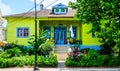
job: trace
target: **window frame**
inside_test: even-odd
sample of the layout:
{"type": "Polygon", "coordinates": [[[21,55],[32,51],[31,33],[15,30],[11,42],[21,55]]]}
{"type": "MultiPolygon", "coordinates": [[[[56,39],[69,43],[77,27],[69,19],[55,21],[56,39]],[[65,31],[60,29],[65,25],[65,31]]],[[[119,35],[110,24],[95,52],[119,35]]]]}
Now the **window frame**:
{"type": "Polygon", "coordinates": [[[30,30],[29,27],[17,27],[16,34],[17,38],[28,38],[30,34],[30,30]],[[22,30],[21,34],[22,32],[22,36],[17,35],[19,34],[18,30],[21,29],[22,30]],[[25,29],[29,30],[28,31],[28,36],[25,36],[25,29]]]}

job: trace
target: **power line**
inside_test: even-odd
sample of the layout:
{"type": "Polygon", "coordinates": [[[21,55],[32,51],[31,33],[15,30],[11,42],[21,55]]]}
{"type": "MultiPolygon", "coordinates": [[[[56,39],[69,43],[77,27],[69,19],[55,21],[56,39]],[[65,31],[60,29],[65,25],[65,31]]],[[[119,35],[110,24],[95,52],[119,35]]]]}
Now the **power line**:
{"type": "Polygon", "coordinates": [[[53,4],[59,0],[56,0],[52,2],[48,4],[49,5],[45,7],[45,9],[52,5],[53,4]]]}
{"type": "MultiPolygon", "coordinates": [[[[23,18],[18,19],[18,17],[16,20],[16,18],[9,22],[10,23],[16,22],[18,20],[22,20],[22,21],[26,19],[26,18],[28,18],[23,16],[27,15],[25,14],[29,15],[30,11],[34,9],[35,7],[33,7],[30,9],[25,13],[21,16],[22,17],[24,17],[25,18],[23,18]]],[[[56,1],[51,1],[53,2],[49,3],[47,7],[45,7],[45,9],[52,5],[53,4],[59,0],[54,0],[56,1]]],[[[37,8],[43,1],[46,1],[44,0],[43,0],[36,5],[37,8]]]]}
{"type": "MultiPolygon", "coordinates": [[[[35,8],[35,6],[30,9],[25,13],[20,17],[23,17],[27,14],[32,10],[35,8]]],[[[43,0],[37,4],[36,7],[38,6],[45,0],[43,0]]],[[[11,21],[9,22],[12,23],[18,20],[18,19],[15,19],[11,21]]],[[[26,18],[21,18],[21,19],[25,19],[26,18]]],[[[19,20],[20,20],[20,19],[19,19],[19,20]]]]}

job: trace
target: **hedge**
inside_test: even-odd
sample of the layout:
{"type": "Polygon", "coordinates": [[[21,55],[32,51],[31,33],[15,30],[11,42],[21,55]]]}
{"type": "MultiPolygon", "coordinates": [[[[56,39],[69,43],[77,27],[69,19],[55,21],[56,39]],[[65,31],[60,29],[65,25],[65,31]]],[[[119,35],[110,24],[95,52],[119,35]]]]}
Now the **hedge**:
{"type": "MultiPolygon", "coordinates": [[[[13,67],[17,67],[15,66],[19,67],[28,66],[33,66],[34,64],[34,56],[23,56],[19,57],[7,58],[0,58],[0,68],[13,67]]],[[[46,58],[43,56],[38,56],[38,66],[41,67],[49,67],[47,66],[52,67],[56,67],[58,63],[57,58],[57,57],[52,55],[51,57],[46,58]]]]}
{"type": "Polygon", "coordinates": [[[94,50],[90,50],[87,55],[82,55],[80,56],[76,59],[75,60],[72,56],[68,58],[67,59],[65,63],[66,66],[69,67],[120,67],[120,57],[105,55],[101,55],[95,51],[94,50]]]}

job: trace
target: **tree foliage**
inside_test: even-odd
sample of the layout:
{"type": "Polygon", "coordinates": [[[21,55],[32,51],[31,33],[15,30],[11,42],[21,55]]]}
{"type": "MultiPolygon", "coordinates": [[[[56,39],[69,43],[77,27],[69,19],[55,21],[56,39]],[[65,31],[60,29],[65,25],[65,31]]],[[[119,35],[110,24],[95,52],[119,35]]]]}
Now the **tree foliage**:
{"type": "Polygon", "coordinates": [[[75,16],[83,23],[87,23],[89,24],[90,22],[93,26],[91,30],[95,32],[96,32],[96,36],[102,39],[99,41],[101,42],[103,47],[104,47],[105,52],[103,53],[111,54],[113,50],[115,52],[113,53],[120,54],[120,50],[119,52],[120,48],[120,0],[77,0],[77,2],[69,2],[69,6],[73,9],[76,9],[77,11],[76,15],[75,16]]]}

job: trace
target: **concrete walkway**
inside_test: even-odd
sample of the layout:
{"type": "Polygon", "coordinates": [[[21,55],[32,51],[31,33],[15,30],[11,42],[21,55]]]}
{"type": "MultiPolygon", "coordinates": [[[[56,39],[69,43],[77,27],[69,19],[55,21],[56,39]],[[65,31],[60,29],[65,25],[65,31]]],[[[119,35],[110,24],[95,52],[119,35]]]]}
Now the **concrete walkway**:
{"type": "MultiPolygon", "coordinates": [[[[39,70],[37,71],[120,71],[120,68],[78,68],[72,67],[74,68],[70,67],[72,68],[65,67],[64,62],[66,61],[59,61],[58,67],[54,68],[39,68],[39,70]]],[[[1,68],[0,71],[33,71],[33,68],[1,68]]]]}
{"type": "MultiPolygon", "coordinates": [[[[120,71],[120,68],[39,68],[39,70],[37,71],[120,71]]],[[[0,71],[33,71],[33,68],[3,68],[5,69],[0,69],[0,71]]]]}

